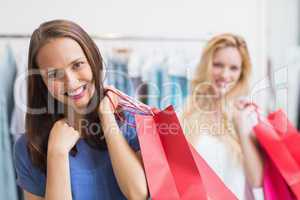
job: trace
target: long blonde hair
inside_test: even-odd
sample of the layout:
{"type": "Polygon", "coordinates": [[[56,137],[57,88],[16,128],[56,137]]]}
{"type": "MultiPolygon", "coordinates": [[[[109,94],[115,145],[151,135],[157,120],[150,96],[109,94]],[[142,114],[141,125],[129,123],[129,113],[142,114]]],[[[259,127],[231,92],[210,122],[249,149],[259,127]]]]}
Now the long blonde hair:
{"type": "MultiPolygon", "coordinates": [[[[248,94],[249,85],[249,81],[251,72],[251,65],[250,58],[247,46],[245,41],[242,37],[228,33],[224,34],[218,35],[209,40],[206,46],[203,51],[201,59],[196,69],[195,74],[191,82],[191,93],[187,100],[186,104],[183,110],[181,117],[181,122],[185,128],[184,129],[188,139],[192,139],[191,135],[198,134],[194,131],[199,131],[198,129],[194,129],[195,125],[195,119],[199,119],[204,114],[199,111],[199,101],[196,97],[201,93],[201,95],[205,94],[209,94],[211,87],[211,72],[213,63],[213,59],[216,52],[217,51],[224,48],[231,47],[236,48],[239,52],[241,56],[242,60],[242,71],[239,79],[235,86],[228,92],[225,96],[226,101],[231,101],[235,98],[248,94]]],[[[225,142],[231,144],[231,145],[236,153],[241,155],[241,149],[240,144],[236,138],[230,137],[224,135],[225,142]]],[[[227,120],[228,116],[225,114],[224,118],[226,118],[225,122],[225,126],[228,126],[227,120]]],[[[212,101],[209,97],[205,99],[204,96],[204,102],[212,101]]]]}

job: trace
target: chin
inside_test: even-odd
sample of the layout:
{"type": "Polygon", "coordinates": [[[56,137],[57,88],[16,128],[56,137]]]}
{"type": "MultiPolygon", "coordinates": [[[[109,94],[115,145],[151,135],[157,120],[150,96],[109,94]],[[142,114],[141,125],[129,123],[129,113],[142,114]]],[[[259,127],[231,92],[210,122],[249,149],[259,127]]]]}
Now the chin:
{"type": "Polygon", "coordinates": [[[229,89],[221,89],[219,87],[216,93],[216,98],[219,99],[223,98],[227,96],[229,92],[229,89]]]}
{"type": "Polygon", "coordinates": [[[71,102],[72,107],[74,108],[81,109],[87,107],[87,106],[89,102],[89,100],[87,99],[82,99],[82,100],[75,102],[71,102]]]}

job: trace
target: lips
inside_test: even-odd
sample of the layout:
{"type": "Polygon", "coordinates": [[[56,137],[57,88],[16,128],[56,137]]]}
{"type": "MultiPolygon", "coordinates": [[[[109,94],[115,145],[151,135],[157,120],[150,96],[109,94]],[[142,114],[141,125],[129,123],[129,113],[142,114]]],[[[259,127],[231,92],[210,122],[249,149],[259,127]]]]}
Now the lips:
{"type": "Polygon", "coordinates": [[[216,83],[218,87],[220,87],[225,88],[229,83],[229,82],[217,80],[216,83]]]}
{"type": "Polygon", "coordinates": [[[73,99],[78,99],[82,97],[83,96],[86,89],[87,85],[82,85],[84,86],[81,86],[78,88],[72,91],[65,92],[64,95],[65,95],[73,99]]]}

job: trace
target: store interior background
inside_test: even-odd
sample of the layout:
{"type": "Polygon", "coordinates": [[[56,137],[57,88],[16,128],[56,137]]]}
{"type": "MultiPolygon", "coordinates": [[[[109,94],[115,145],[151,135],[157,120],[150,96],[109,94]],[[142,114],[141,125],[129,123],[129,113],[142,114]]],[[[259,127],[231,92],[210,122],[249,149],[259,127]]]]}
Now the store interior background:
{"type": "MultiPolygon", "coordinates": [[[[185,54],[192,59],[200,59],[202,45],[212,36],[219,33],[230,32],[242,35],[247,40],[253,65],[250,97],[268,112],[280,108],[284,109],[293,123],[297,124],[300,84],[299,80],[300,64],[300,13],[300,5],[298,0],[232,0],[220,1],[216,0],[204,1],[188,0],[184,1],[174,0],[162,0],[142,1],[138,0],[122,1],[112,0],[108,1],[100,0],[88,1],[84,0],[72,1],[63,0],[39,1],[29,0],[25,1],[9,0],[3,0],[0,6],[0,43],[9,43],[15,46],[18,51],[27,51],[29,38],[17,39],[9,36],[16,35],[30,35],[39,24],[45,21],[55,19],[69,19],[81,25],[89,34],[110,38],[127,36],[146,39],[137,41],[120,40],[116,41],[111,40],[105,41],[97,40],[101,50],[110,45],[144,48],[154,48],[164,52],[170,51],[172,55],[185,54]],[[272,66],[273,91],[270,85],[268,71],[268,65],[272,66]],[[147,38],[157,38],[149,42],[147,38]]],[[[5,69],[1,69],[0,77],[5,75],[5,69]]]]}
{"type": "MultiPolygon", "coordinates": [[[[49,1],[38,1],[30,0],[24,1],[6,0],[1,2],[0,23],[0,34],[29,34],[43,21],[60,18],[73,20],[85,28],[90,34],[99,35],[110,35],[154,37],[181,38],[198,38],[206,40],[214,34],[225,32],[231,32],[240,34],[246,38],[250,49],[254,68],[253,72],[252,90],[256,99],[260,99],[262,108],[270,105],[266,98],[265,85],[267,60],[271,62],[275,69],[276,85],[280,84],[280,89],[277,89],[276,107],[283,107],[288,113],[292,120],[296,121],[297,88],[298,84],[299,58],[299,0],[246,0],[242,1],[236,0],[216,1],[218,0],[202,1],[189,0],[185,1],[173,0],[164,0],[140,1],[136,0],[126,1],[111,0],[107,1],[88,1],[80,0],[75,2],[55,0],[49,1]]],[[[182,46],[192,46],[193,50],[200,55],[202,42],[192,44],[186,44],[178,43],[182,46]]],[[[168,45],[163,42],[159,47],[168,45]]]]}

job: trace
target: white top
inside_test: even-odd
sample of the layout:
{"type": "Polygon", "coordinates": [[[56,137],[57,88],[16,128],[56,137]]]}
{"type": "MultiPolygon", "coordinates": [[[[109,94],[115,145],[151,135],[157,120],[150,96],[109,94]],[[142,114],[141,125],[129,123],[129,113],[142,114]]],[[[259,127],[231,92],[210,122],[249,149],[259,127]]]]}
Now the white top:
{"type": "Polygon", "coordinates": [[[219,137],[221,136],[215,136],[207,134],[202,134],[197,141],[193,142],[194,146],[198,152],[214,171],[221,179],[227,187],[229,189],[234,193],[239,200],[263,199],[262,193],[262,189],[256,189],[252,191],[250,187],[248,186],[242,162],[238,161],[238,159],[234,157],[232,151],[230,151],[230,147],[221,139],[219,137]]]}

